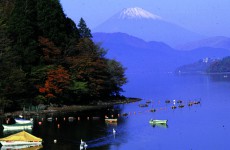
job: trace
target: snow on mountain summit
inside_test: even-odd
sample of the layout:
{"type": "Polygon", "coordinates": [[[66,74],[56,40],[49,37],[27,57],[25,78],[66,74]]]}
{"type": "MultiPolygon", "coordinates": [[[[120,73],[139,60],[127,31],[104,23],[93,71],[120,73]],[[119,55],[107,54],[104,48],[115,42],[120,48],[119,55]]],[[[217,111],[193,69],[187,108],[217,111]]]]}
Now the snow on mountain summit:
{"type": "Polygon", "coordinates": [[[141,18],[150,19],[161,19],[161,17],[151,13],[143,9],[138,7],[133,7],[135,8],[127,8],[122,11],[119,16],[120,19],[143,19],[141,18]]]}

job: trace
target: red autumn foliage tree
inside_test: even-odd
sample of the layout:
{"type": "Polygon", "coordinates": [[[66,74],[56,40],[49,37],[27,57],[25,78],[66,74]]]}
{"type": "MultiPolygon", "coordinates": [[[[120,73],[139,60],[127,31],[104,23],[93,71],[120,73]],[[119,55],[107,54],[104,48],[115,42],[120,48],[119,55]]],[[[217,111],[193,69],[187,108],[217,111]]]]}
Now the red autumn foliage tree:
{"type": "Polygon", "coordinates": [[[48,71],[47,76],[47,78],[45,82],[44,87],[40,87],[39,90],[39,92],[45,94],[45,97],[49,99],[56,98],[56,97],[61,95],[64,91],[64,90],[68,89],[70,82],[70,76],[67,70],[65,70],[62,66],[58,66],[57,69],[53,69],[48,71]]]}

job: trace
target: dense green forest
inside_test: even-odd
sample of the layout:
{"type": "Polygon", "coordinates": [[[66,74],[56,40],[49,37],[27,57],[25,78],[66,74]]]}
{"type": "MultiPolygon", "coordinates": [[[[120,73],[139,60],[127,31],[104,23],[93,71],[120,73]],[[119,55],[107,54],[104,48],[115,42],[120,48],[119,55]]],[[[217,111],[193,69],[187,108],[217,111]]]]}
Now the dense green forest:
{"type": "Polygon", "coordinates": [[[226,57],[221,60],[216,61],[212,63],[209,67],[207,71],[209,73],[219,73],[230,72],[230,56],[229,56],[227,57],[226,57]]]}
{"type": "Polygon", "coordinates": [[[82,17],[77,25],[69,18],[65,15],[59,0],[1,0],[0,3],[0,89],[0,104],[5,110],[20,109],[23,105],[28,104],[34,105],[55,103],[56,104],[76,104],[83,103],[87,104],[98,100],[107,101],[115,97],[119,97],[122,90],[122,86],[127,82],[125,75],[125,69],[118,61],[105,58],[106,50],[99,45],[93,42],[91,32],[82,17]]]}

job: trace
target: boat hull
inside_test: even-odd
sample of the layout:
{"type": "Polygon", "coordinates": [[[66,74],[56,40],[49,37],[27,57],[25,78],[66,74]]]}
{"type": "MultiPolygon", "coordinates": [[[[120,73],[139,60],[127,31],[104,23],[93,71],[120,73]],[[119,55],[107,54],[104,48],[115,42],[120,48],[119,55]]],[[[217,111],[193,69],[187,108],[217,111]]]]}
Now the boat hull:
{"type": "Polygon", "coordinates": [[[106,122],[117,122],[117,119],[105,119],[106,122]]]}
{"type": "Polygon", "coordinates": [[[149,123],[154,124],[167,124],[167,120],[150,120],[149,123]]]}
{"type": "Polygon", "coordinates": [[[33,122],[32,118],[31,120],[21,119],[17,119],[19,118],[15,119],[15,122],[19,124],[24,124],[33,123],[33,122]]]}
{"type": "Polygon", "coordinates": [[[42,142],[34,142],[20,141],[0,141],[3,146],[16,145],[34,145],[35,146],[42,145],[42,142]]]}
{"type": "Polygon", "coordinates": [[[17,150],[21,149],[25,150],[23,149],[30,150],[39,150],[44,147],[41,145],[37,146],[39,145],[5,145],[1,147],[1,150],[17,150]]]}
{"type": "Polygon", "coordinates": [[[7,125],[9,124],[4,124],[2,125],[5,131],[6,130],[19,130],[28,129],[32,129],[33,125],[32,123],[23,124],[19,124],[15,123],[17,124],[7,125]]]}

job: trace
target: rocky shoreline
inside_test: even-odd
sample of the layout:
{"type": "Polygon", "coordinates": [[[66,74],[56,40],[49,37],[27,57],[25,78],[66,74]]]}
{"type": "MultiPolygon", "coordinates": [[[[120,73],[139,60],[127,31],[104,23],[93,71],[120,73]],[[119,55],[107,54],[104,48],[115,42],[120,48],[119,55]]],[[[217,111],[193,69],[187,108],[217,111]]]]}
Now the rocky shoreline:
{"type": "Polygon", "coordinates": [[[37,111],[18,111],[7,113],[5,113],[1,115],[2,117],[13,116],[17,116],[21,115],[28,116],[38,115],[50,113],[54,113],[69,112],[76,112],[83,111],[94,110],[101,109],[113,106],[119,104],[125,104],[139,101],[142,99],[138,98],[127,98],[124,100],[116,100],[109,102],[98,102],[97,104],[93,105],[73,105],[67,106],[65,105],[61,107],[49,106],[46,109],[37,111]]]}

